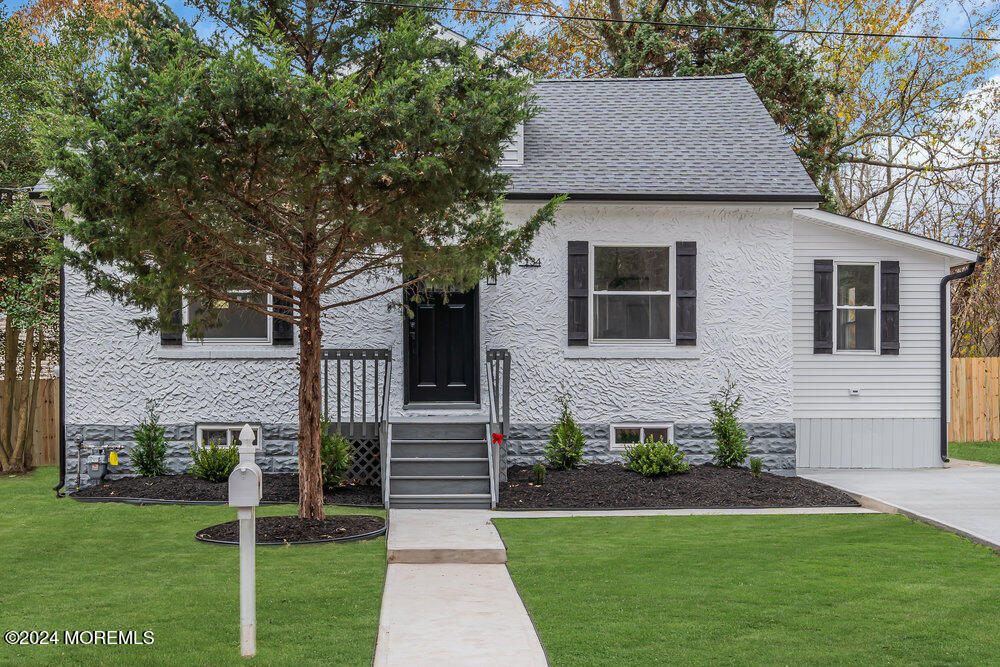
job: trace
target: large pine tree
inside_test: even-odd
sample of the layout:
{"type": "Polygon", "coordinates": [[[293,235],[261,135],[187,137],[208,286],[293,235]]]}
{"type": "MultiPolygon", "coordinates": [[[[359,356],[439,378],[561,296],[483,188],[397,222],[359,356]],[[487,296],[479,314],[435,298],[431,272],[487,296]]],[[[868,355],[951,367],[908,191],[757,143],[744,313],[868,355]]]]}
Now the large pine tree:
{"type": "MultiPolygon", "coordinates": [[[[323,517],[320,463],[321,375],[321,312],[399,290],[410,283],[457,287],[474,285],[484,273],[503,271],[524,256],[539,226],[552,218],[557,202],[550,202],[523,226],[510,226],[500,206],[508,179],[496,169],[506,140],[531,113],[529,80],[511,59],[442,37],[427,13],[339,0],[198,0],[195,5],[221,29],[207,38],[164,7],[143,3],[127,14],[109,45],[106,66],[77,82],[72,106],[53,119],[51,140],[56,156],[55,204],[69,204],[77,217],[69,231],[77,245],[69,260],[99,288],[152,314],[138,323],[149,328],[165,328],[181,294],[200,303],[229,304],[259,312],[299,327],[299,516],[323,517]],[[239,290],[272,295],[274,306],[246,297],[239,290]]],[[[210,310],[187,326],[196,333],[214,315],[210,310]]]]}

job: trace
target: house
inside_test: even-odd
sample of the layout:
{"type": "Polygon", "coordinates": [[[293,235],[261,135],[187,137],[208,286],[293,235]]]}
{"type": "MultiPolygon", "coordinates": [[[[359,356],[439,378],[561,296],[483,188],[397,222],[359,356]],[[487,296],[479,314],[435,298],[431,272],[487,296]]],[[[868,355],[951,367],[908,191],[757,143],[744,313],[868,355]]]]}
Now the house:
{"type": "MultiPolygon", "coordinates": [[[[744,76],[692,78],[538,81],[535,91],[541,112],[514,137],[502,166],[512,177],[506,212],[521,221],[553,194],[570,193],[554,227],[542,229],[532,249],[533,260],[466,293],[435,297],[406,315],[389,307],[401,294],[328,311],[324,323],[324,388],[328,415],[357,445],[356,475],[367,480],[388,477],[387,501],[394,506],[488,506],[506,466],[539,461],[563,394],[586,432],[588,460],[616,460],[625,445],[651,435],[676,441],[694,464],[711,460],[710,400],[731,376],[743,397],[742,420],[753,439],[751,449],[771,471],[792,475],[797,467],[926,467],[942,465],[942,362],[942,278],[978,259],[974,251],[817,210],[822,197],[744,76]]],[[[100,294],[89,294],[83,276],[69,271],[65,282],[67,477],[74,479],[79,451],[106,441],[127,446],[149,400],[155,400],[168,431],[172,467],[183,470],[193,441],[232,440],[244,421],[253,424],[263,445],[262,468],[273,473],[296,471],[296,336],[263,316],[235,311],[202,340],[137,334],[128,310],[100,294]]]]}

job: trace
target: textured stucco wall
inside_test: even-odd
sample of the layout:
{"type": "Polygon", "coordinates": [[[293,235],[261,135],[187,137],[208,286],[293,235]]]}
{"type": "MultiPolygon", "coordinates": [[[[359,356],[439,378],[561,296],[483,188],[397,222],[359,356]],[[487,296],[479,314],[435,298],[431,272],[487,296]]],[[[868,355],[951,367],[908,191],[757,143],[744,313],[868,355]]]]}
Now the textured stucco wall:
{"type": "MultiPolygon", "coordinates": [[[[790,423],[792,419],[792,345],[791,334],[792,220],[788,206],[565,204],[555,226],[541,231],[531,254],[541,259],[541,268],[516,268],[494,286],[481,285],[481,348],[506,347],[512,352],[511,423],[548,425],[557,419],[559,392],[568,392],[578,422],[606,426],[613,421],[704,423],[710,418],[708,402],[730,372],[744,394],[743,421],[750,423],[790,423]],[[693,358],[567,359],[566,332],[566,244],[570,239],[594,242],[663,243],[695,240],[698,244],[698,344],[693,358]]],[[[185,345],[181,352],[162,352],[158,336],[139,334],[129,320],[137,314],[99,294],[90,294],[81,275],[67,271],[66,421],[70,425],[136,424],[142,417],[147,399],[158,399],[163,423],[181,425],[208,422],[296,423],[297,370],[293,350],[285,350],[280,358],[254,358],[275,353],[271,346],[185,345]],[[242,357],[222,359],[174,357],[204,357],[208,351],[242,357]]],[[[391,418],[402,416],[402,316],[389,296],[327,312],[322,344],[333,347],[392,347],[394,360],[391,387],[391,418]]],[[[524,219],[534,208],[526,204],[509,204],[511,219],[524,219]]],[[[424,413],[446,418],[445,412],[424,413]]]]}

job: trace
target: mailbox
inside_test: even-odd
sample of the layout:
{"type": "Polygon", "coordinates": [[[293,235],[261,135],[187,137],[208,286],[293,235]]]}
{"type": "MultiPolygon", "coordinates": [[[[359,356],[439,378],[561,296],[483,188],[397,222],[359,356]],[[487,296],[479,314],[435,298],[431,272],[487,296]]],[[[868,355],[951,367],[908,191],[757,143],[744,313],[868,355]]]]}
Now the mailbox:
{"type": "Polygon", "coordinates": [[[240,462],[233,470],[229,477],[228,484],[228,505],[234,507],[254,507],[259,505],[262,495],[262,476],[261,469],[254,462],[240,462]]]}

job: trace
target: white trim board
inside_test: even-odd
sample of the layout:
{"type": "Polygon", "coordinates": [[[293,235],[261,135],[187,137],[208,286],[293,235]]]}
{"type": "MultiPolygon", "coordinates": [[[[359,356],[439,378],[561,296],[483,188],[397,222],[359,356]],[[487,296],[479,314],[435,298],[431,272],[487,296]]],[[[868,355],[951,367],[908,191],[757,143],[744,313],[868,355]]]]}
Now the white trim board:
{"type": "Polygon", "coordinates": [[[876,237],[890,242],[945,256],[963,262],[975,262],[979,256],[978,252],[957,246],[849,217],[831,213],[816,209],[793,209],[793,218],[808,222],[821,224],[864,235],[876,237]]]}

